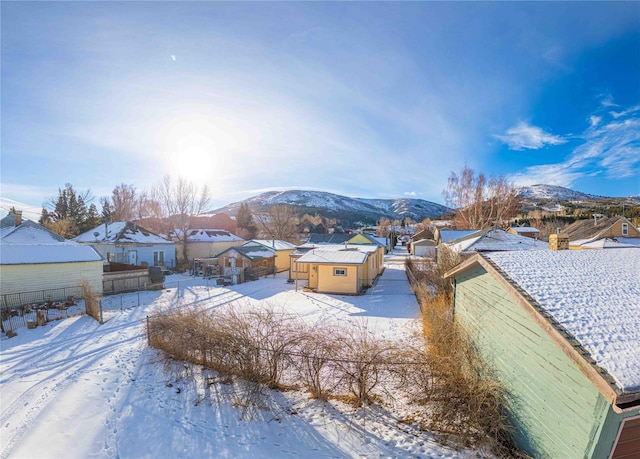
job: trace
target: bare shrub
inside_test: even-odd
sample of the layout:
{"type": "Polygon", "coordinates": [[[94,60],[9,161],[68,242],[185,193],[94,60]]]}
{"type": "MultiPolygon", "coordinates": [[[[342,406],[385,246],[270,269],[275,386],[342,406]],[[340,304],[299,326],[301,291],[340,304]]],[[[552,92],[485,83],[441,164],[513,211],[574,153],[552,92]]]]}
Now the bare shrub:
{"type": "Polygon", "coordinates": [[[86,313],[97,321],[102,323],[100,311],[100,297],[97,293],[93,288],[89,282],[83,279],[80,284],[81,289],[85,304],[85,309],[86,313]]]}
{"type": "Polygon", "coordinates": [[[362,325],[341,330],[340,349],[337,359],[333,362],[336,367],[337,374],[344,385],[356,406],[362,406],[375,401],[374,391],[389,372],[389,364],[395,347],[390,343],[373,337],[367,327],[362,325]]]}
{"type": "Polygon", "coordinates": [[[463,445],[487,449],[500,456],[513,456],[515,450],[509,440],[510,432],[504,405],[505,389],[491,377],[491,371],[469,337],[457,324],[453,319],[451,297],[445,293],[428,298],[423,309],[424,330],[426,339],[426,350],[429,362],[428,368],[433,385],[424,386],[424,401],[428,403],[430,414],[428,427],[444,437],[458,442],[462,441],[463,445]]]}
{"type": "Polygon", "coordinates": [[[429,261],[417,261],[408,257],[405,263],[406,270],[411,272],[410,279],[414,290],[418,294],[417,289],[423,289],[422,293],[427,294],[429,297],[439,293],[452,293],[452,285],[450,281],[444,278],[445,273],[469,257],[460,254],[450,249],[445,245],[441,244],[438,248],[438,260],[437,264],[429,261]]]}
{"type": "Polygon", "coordinates": [[[336,367],[333,363],[340,349],[339,334],[334,327],[323,326],[310,328],[305,334],[305,339],[300,342],[298,348],[298,357],[295,362],[298,376],[313,398],[327,400],[337,385],[337,378],[334,371],[336,367]]]}

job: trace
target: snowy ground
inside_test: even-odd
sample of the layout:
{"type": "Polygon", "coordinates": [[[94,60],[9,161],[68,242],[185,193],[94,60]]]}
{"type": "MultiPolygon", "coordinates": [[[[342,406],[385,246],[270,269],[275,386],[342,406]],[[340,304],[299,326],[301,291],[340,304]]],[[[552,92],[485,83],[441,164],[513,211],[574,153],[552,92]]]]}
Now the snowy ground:
{"type": "Polygon", "coordinates": [[[267,392],[259,409],[242,406],[235,387],[218,382],[214,374],[196,366],[164,363],[159,352],[146,346],[145,316],[169,304],[187,307],[218,308],[233,302],[256,305],[267,303],[280,306],[309,320],[320,322],[336,320],[343,323],[364,324],[381,336],[404,340],[418,313],[417,303],[409,288],[401,261],[389,257],[383,277],[366,295],[357,297],[333,296],[299,292],[280,275],[227,288],[210,286],[202,279],[172,275],[167,284],[181,287],[106,299],[105,323],[101,325],[85,315],[54,322],[32,330],[19,328],[17,337],[2,340],[0,354],[0,458],[171,458],[186,457],[209,458],[275,458],[303,456],[307,458],[380,457],[422,458],[474,456],[472,451],[457,452],[439,445],[431,435],[399,420],[381,406],[357,411],[338,402],[326,403],[312,400],[303,392],[267,392]],[[139,304],[129,309],[126,304],[139,304]]]}

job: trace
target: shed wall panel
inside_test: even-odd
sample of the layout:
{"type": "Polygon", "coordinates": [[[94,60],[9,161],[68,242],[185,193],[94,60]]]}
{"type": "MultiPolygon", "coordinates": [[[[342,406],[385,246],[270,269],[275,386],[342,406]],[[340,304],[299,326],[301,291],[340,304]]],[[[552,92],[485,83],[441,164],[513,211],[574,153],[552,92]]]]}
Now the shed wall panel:
{"type": "Polygon", "coordinates": [[[536,457],[552,457],[577,458],[589,457],[607,414],[609,406],[600,393],[548,336],[498,283],[482,267],[475,267],[457,276],[455,318],[470,334],[493,367],[509,393],[509,410],[516,429],[516,440],[519,446],[536,457]]]}
{"type": "Polygon", "coordinates": [[[78,287],[82,280],[86,280],[94,289],[97,293],[102,294],[102,282],[103,262],[101,260],[92,262],[57,263],[45,264],[17,265],[0,265],[0,293],[7,294],[73,287],[78,287]]]}

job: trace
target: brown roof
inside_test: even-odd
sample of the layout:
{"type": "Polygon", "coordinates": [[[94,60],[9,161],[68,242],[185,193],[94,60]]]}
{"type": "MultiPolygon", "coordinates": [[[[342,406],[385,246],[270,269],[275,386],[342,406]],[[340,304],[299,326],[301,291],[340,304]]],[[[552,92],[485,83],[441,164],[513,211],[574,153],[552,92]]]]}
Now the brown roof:
{"type": "Polygon", "coordinates": [[[615,217],[606,217],[598,218],[597,221],[595,219],[579,220],[570,225],[563,230],[562,233],[567,234],[571,242],[576,240],[597,238],[602,233],[615,224],[619,220],[624,217],[617,216],[615,217]]]}
{"type": "Polygon", "coordinates": [[[434,235],[432,231],[428,229],[423,229],[423,230],[415,234],[410,238],[415,241],[416,241],[424,239],[434,239],[434,235]]]}

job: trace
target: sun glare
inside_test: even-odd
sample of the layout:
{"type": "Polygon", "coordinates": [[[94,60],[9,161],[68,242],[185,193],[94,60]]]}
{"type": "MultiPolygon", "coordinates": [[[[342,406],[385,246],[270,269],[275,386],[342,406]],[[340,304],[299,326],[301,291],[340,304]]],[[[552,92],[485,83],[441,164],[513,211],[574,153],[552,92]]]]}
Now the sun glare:
{"type": "Polygon", "coordinates": [[[211,178],[213,171],[213,167],[215,152],[207,149],[199,145],[190,145],[183,150],[177,153],[174,162],[175,169],[171,171],[194,182],[204,182],[211,178]]]}
{"type": "Polygon", "coordinates": [[[165,162],[169,175],[178,175],[196,183],[207,183],[213,180],[214,176],[220,172],[218,169],[222,166],[223,161],[218,157],[222,154],[220,148],[211,132],[211,128],[203,119],[185,119],[180,122],[172,124],[170,128],[165,132],[164,140],[165,154],[165,162]]]}

